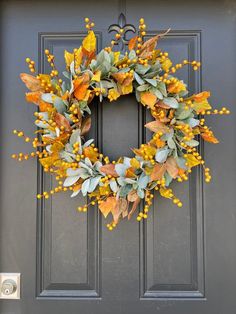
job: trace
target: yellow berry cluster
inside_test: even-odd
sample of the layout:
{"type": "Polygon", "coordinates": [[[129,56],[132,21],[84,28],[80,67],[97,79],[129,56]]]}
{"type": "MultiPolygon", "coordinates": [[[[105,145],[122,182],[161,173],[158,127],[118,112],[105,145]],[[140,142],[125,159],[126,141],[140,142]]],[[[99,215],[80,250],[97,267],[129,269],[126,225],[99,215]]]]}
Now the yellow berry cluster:
{"type": "Polygon", "coordinates": [[[151,191],[146,191],[145,200],[145,204],[144,208],[142,212],[139,212],[137,219],[137,221],[141,221],[143,219],[147,219],[148,217],[148,213],[150,208],[152,204],[152,202],[154,195],[149,192],[151,191]]]}
{"type": "Polygon", "coordinates": [[[86,24],[86,26],[85,24],[86,29],[91,30],[95,25],[95,23],[90,21],[90,20],[87,16],[84,20],[86,24]]]}
{"type": "Polygon", "coordinates": [[[26,62],[28,65],[30,72],[35,73],[35,62],[28,57],[26,58],[26,62]]]}
{"type": "Polygon", "coordinates": [[[208,110],[201,113],[204,115],[204,114],[207,115],[219,115],[217,114],[221,115],[226,114],[226,115],[230,114],[230,110],[226,109],[228,108],[222,107],[223,108],[219,110],[215,109],[212,111],[208,110]]]}

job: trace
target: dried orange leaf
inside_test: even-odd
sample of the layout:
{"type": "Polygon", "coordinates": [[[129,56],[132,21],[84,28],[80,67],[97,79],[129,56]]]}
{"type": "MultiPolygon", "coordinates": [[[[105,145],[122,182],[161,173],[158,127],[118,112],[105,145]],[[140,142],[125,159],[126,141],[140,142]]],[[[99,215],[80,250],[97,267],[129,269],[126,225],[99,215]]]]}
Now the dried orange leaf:
{"type": "Polygon", "coordinates": [[[118,175],[116,171],[115,170],[115,165],[113,164],[108,164],[103,166],[102,166],[98,169],[102,172],[107,175],[110,175],[114,177],[118,177],[118,175]]]}
{"type": "Polygon", "coordinates": [[[26,101],[29,102],[33,103],[37,105],[39,104],[39,100],[42,93],[38,91],[34,92],[30,92],[25,94],[26,96],[26,101]]]}
{"type": "Polygon", "coordinates": [[[139,197],[136,190],[131,190],[133,191],[130,191],[127,197],[128,201],[131,202],[135,202],[139,197]]]}
{"type": "Polygon", "coordinates": [[[70,131],[71,129],[70,123],[69,122],[63,115],[59,113],[55,113],[54,120],[59,128],[62,126],[65,128],[65,131],[70,131]]]}
{"type": "Polygon", "coordinates": [[[169,128],[163,123],[158,120],[156,120],[151,122],[150,122],[146,124],[145,123],[145,127],[149,129],[150,130],[155,133],[160,132],[161,132],[165,133],[169,131],[169,128]]]}
{"type": "Polygon", "coordinates": [[[143,105],[147,105],[149,108],[153,109],[156,103],[157,99],[156,95],[153,94],[149,92],[145,92],[141,93],[141,102],[143,105]]]}
{"type": "Polygon", "coordinates": [[[87,118],[83,120],[81,128],[81,135],[83,135],[87,133],[87,131],[88,133],[91,127],[91,117],[87,117],[87,118]]]}
{"type": "Polygon", "coordinates": [[[152,171],[150,177],[152,182],[153,181],[160,180],[164,175],[166,171],[166,165],[164,164],[159,164],[157,163],[154,167],[152,171]]]}
{"type": "Polygon", "coordinates": [[[128,220],[130,220],[133,214],[137,208],[139,204],[140,200],[139,196],[134,202],[130,211],[128,215],[128,220]]]}
{"type": "Polygon", "coordinates": [[[216,144],[219,143],[219,140],[215,137],[213,133],[209,135],[208,133],[201,133],[201,136],[205,141],[216,144]]]}
{"type": "Polygon", "coordinates": [[[102,213],[103,214],[105,218],[107,217],[109,213],[115,211],[117,204],[117,199],[114,197],[108,197],[107,199],[100,204],[99,203],[99,208],[102,213]]]}
{"type": "Polygon", "coordinates": [[[138,38],[138,36],[135,36],[133,37],[129,40],[128,47],[129,50],[133,50],[135,48],[138,38]]]}
{"type": "Polygon", "coordinates": [[[169,157],[166,162],[165,165],[166,163],[166,169],[168,173],[172,178],[176,178],[178,175],[178,169],[179,169],[176,161],[174,157],[169,157]]]}
{"type": "Polygon", "coordinates": [[[40,80],[39,80],[35,77],[26,73],[21,73],[20,76],[21,79],[29,90],[33,92],[39,91],[43,91],[44,89],[42,88],[40,80]]]}

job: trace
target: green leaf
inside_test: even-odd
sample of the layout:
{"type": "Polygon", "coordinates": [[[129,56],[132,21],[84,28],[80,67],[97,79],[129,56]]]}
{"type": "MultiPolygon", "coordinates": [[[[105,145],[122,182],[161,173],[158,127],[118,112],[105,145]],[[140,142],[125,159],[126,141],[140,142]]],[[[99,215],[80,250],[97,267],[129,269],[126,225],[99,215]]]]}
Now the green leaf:
{"type": "Polygon", "coordinates": [[[90,185],[90,179],[88,179],[84,181],[81,188],[81,193],[82,191],[83,196],[87,196],[86,195],[89,189],[90,185]]]}
{"type": "Polygon", "coordinates": [[[151,87],[150,92],[154,94],[157,98],[162,100],[163,98],[163,96],[161,92],[156,88],[152,88],[151,87]]]}
{"type": "Polygon", "coordinates": [[[128,57],[130,58],[128,59],[132,59],[131,60],[136,58],[136,54],[135,50],[131,50],[129,53],[128,57]]]}
{"type": "Polygon", "coordinates": [[[159,82],[157,86],[160,91],[163,95],[165,97],[167,97],[167,93],[166,86],[164,82],[159,82]]]}
{"type": "Polygon", "coordinates": [[[150,65],[146,66],[140,65],[142,64],[137,64],[135,68],[135,72],[136,72],[141,75],[143,75],[148,72],[148,71],[151,67],[150,65]]]}
{"type": "Polygon", "coordinates": [[[89,186],[88,191],[89,193],[93,192],[96,188],[100,180],[101,176],[97,176],[97,177],[92,178],[91,177],[89,186]]]}
{"type": "Polygon", "coordinates": [[[136,90],[142,92],[142,91],[146,91],[149,87],[149,85],[147,84],[143,84],[145,85],[140,85],[139,88],[138,86],[136,90]]]}
{"type": "Polygon", "coordinates": [[[57,112],[62,113],[64,113],[66,111],[66,107],[62,99],[61,98],[56,96],[54,99],[54,104],[53,102],[55,109],[56,107],[57,112]]]}
{"type": "Polygon", "coordinates": [[[168,97],[163,99],[163,103],[169,106],[170,107],[175,109],[179,107],[179,103],[177,101],[174,97],[168,97]]]}
{"type": "Polygon", "coordinates": [[[193,147],[195,147],[199,145],[199,142],[195,140],[191,139],[193,140],[190,140],[185,142],[188,146],[193,147]]]}
{"type": "Polygon", "coordinates": [[[157,80],[153,79],[149,79],[147,78],[144,80],[153,86],[156,87],[157,85],[157,80]]]}
{"type": "Polygon", "coordinates": [[[176,145],[173,139],[173,137],[172,139],[171,137],[167,139],[167,143],[170,149],[176,149],[176,145]]]}
{"type": "Polygon", "coordinates": [[[144,80],[135,72],[134,73],[134,77],[136,81],[137,81],[139,85],[141,85],[145,84],[144,80]]]}
{"type": "Polygon", "coordinates": [[[48,103],[49,103],[53,104],[53,100],[52,95],[51,93],[44,93],[44,95],[43,93],[41,97],[42,99],[42,100],[48,103]]]}
{"type": "Polygon", "coordinates": [[[167,158],[170,151],[168,148],[161,148],[163,149],[158,149],[155,155],[155,160],[160,163],[161,163],[165,162],[167,158]]]}

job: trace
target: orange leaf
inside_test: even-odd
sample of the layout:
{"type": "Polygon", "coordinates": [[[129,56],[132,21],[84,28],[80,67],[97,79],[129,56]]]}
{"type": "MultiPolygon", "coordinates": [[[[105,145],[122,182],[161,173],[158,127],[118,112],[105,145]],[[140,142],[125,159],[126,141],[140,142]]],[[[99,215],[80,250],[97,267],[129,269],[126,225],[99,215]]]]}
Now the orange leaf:
{"type": "Polygon", "coordinates": [[[76,79],[75,79],[73,83],[74,85],[74,96],[79,100],[84,100],[87,94],[87,90],[89,86],[89,75],[86,71],[85,73],[76,79]]]}
{"type": "Polygon", "coordinates": [[[117,199],[114,197],[108,197],[107,199],[100,204],[99,203],[99,208],[102,213],[104,215],[105,219],[111,211],[112,212],[116,209],[117,203],[117,199]]]}
{"type": "Polygon", "coordinates": [[[147,105],[149,108],[153,109],[156,103],[157,99],[157,97],[153,94],[149,92],[145,92],[141,93],[141,102],[143,105],[147,105]]]}
{"type": "Polygon", "coordinates": [[[126,170],[125,175],[125,177],[129,178],[133,178],[136,177],[135,172],[135,168],[131,167],[130,167],[126,170]]]}
{"type": "Polygon", "coordinates": [[[41,92],[37,91],[35,92],[30,92],[25,94],[26,96],[26,101],[29,102],[33,103],[37,105],[39,104],[39,100],[41,95],[41,92]]]}
{"type": "Polygon", "coordinates": [[[108,165],[101,166],[99,169],[99,170],[107,175],[111,175],[113,177],[118,177],[118,175],[116,171],[115,170],[115,165],[113,164],[106,164],[108,165]]]}
{"type": "Polygon", "coordinates": [[[178,166],[176,160],[175,161],[174,157],[169,157],[166,162],[166,167],[167,171],[172,178],[176,178],[178,175],[178,169],[179,171],[178,166]]]}
{"type": "Polygon", "coordinates": [[[117,72],[119,73],[114,73],[113,72],[112,77],[114,77],[117,82],[121,84],[122,84],[126,77],[126,73],[122,72],[117,72]]]}
{"type": "Polygon", "coordinates": [[[215,137],[213,133],[210,135],[207,133],[201,133],[201,136],[205,141],[216,144],[219,143],[219,140],[215,137]]]}
{"type": "Polygon", "coordinates": [[[193,96],[194,100],[197,102],[201,102],[210,97],[210,92],[208,91],[204,91],[198,94],[194,95],[193,96]]]}
{"type": "Polygon", "coordinates": [[[136,36],[132,37],[129,41],[128,45],[128,49],[131,50],[135,48],[138,38],[138,36],[136,36]]]}
{"type": "Polygon", "coordinates": [[[41,112],[45,112],[49,111],[52,107],[52,105],[48,103],[41,100],[40,100],[39,104],[39,108],[41,112]]]}
{"type": "Polygon", "coordinates": [[[40,80],[39,80],[35,77],[26,73],[21,73],[20,76],[21,80],[23,81],[27,88],[33,92],[39,91],[43,91],[44,89],[42,88],[40,80]]]}
{"type": "Polygon", "coordinates": [[[154,181],[162,179],[162,178],[166,171],[166,166],[165,164],[161,164],[157,163],[154,167],[150,176],[151,180],[154,181]]]}
{"type": "Polygon", "coordinates": [[[156,120],[151,122],[150,122],[146,124],[145,123],[145,127],[149,129],[150,130],[155,133],[160,132],[161,132],[165,133],[169,131],[169,128],[163,123],[158,120],[156,120]]]}
{"type": "Polygon", "coordinates": [[[89,146],[87,147],[85,147],[83,153],[86,156],[84,157],[88,157],[92,162],[96,162],[98,159],[99,153],[95,151],[94,151],[93,147],[89,146]]]}
{"type": "Polygon", "coordinates": [[[62,126],[66,129],[64,130],[69,132],[71,129],[70,123],[69,122],[63,115],[59,113],[55,113],[54,120],[59,128],[62,126]]]}

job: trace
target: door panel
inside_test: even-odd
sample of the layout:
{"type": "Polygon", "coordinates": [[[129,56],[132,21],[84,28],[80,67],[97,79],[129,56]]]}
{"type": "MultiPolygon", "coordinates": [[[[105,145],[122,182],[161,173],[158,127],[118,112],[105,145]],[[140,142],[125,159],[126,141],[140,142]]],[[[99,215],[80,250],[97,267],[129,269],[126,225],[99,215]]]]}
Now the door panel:
{"type": "MultiPolygon", "coordinates": [[[[234,83],[236,78],[235,49],[235,7],[232,1],[217,3],[213,1],[159,1],[149,0],[144,3],[140,1],[53,1],[8,0],[1,2],[1,122],[1,145],[4,149],[0,156],[1,178],[0,243],[0,272],[20,272],[22,276],[22,294],[19,301],[0,300],[0,313],[29,314],[73,314],[140,313],[183,314],[234,314],[236,281],[235,271],[236,257],[235,239],[236,233],[234,186],[236,181],[235,115],[234,83]],[[42,52],[48,47],[55,54],[59,70],[63,70],[63,51],[80,45],[84,34],[83,17],[88,16],[95,20],[98,49],[107,45],[112,37],[106,32],[109,25],[115,23],[121,10],[126,14],[127,22],[137,26],[139,17],[144,17],[148,26],[147,38],[171,26],[172,30],[158,45],[169,52],[175,63],[185,59],[200,59],[203,64],[202,72],[193,72],[184,67],[178,74],[188,83],[191,92],[198,92],[201,88],[212,91],[212,104],[219,108],[224,104],[232,110],[231,116],[223,118],[208,118],[221,142],[219,146],[201,145],[201,151],[213,172],[213,179],[210,185],[203,184],[201,170],[195,170],[189,182],[179,185],[174,183],[174,192],[183,200],[184,208],[177,208],[167,201],[155,196],[148,220],[139,225],[134,218],[129,221],[123,221],[112,233],[106,229],[106,222],[93,207],[85,214],[78,213],[75,208],[87,201],[83,198],[70,199],[69,195],[56,195],[52,200],[36,201],[35,195],[40,191],[49,189],[53,182],[34,161],[18,164],[8,157],[16,151],[27,152],[27,146],[11,136],[12,128],[24,129],[27,134],[32,134],[34,106],[25,103],[24,96],[25,89],[19,78],[19,73],[27,70],[23,60],[28,56],[38,61],[39,68],[44,71],[48,69],[42,52]]],[[[113,160],[123,155],[132,156],[130,148],[137,147],[151,136],[143,126],[151,117],[136,101],[134,96],[130,95],[112,103],[106,101],[102,104],[95,101],[92,105],[93,127],[88,136],[94,138],[99,148],[113,160]]]]}

